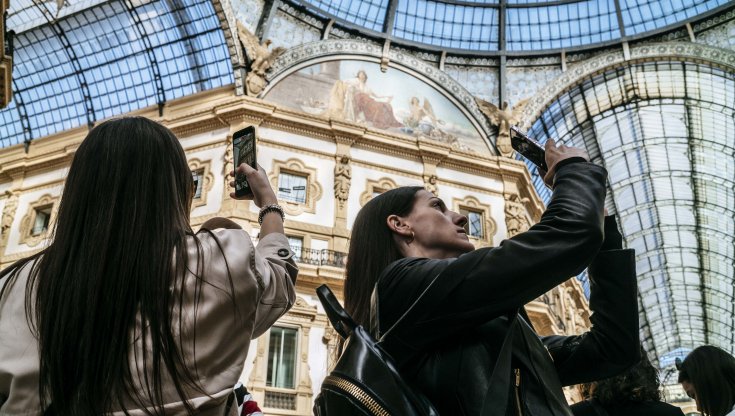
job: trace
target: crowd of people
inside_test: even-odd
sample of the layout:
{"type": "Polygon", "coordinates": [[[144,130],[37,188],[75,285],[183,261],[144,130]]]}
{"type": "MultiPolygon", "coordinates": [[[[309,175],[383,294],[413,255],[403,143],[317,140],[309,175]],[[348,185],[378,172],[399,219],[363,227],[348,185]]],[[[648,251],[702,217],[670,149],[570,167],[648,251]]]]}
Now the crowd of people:
{"type": "MultiPolygon", "coordinates": [[[[209,219],[195,233],[189,222],[194,186],[183,148],[170,130],[146,118],[132,117],[106,121],[92,129],[76,151],[65,184],[53,238],[47,248],[8,267],[0,273],[0,415],[194,414],[236,415],[241,398],[233,389],[241,375],[251,339],[260,336],[294,304],[298,269],[283,228],[284,215],[264,170],[242,164],[233,171],[246,176],[254,195],[247,197],[259,208],[260,236],[257,246],[238,224],[226,218],[209,219]]],[[[604,213],[607,171],[590,162],[586,151],[548,141],[545,148],[548,169],[543,179],[554,191],[540,222],[496,247],[475,249],[463,228],[468,218],[450,210],[440,198],[421,187],[401,187],[376,196],[360,210],[353,225],[344,286],[344,306],[356,323],[371,329],[371,317],[386,329],[420,303],[405,325],[385,339],[384,345],[404,380],[425,396],[439,415],[633,415],[681,415],[681,409],[662,403],[657,371],[640,346],[634,250],[625,248],[614,217],[604,213]],[[590,277],[591,330],[576,336],[538,336],[523,306],[586,268],[590,277]],[[588,400],[569,407],[561,387],[586,383],[588,400]]],[[[735,416],[735,358],[717,347],[697,347],[678,366],[680,383],[705,416],[735,416]]],[[[260,412],[250,395],[246,401],[249,412],[260,412]]]]}

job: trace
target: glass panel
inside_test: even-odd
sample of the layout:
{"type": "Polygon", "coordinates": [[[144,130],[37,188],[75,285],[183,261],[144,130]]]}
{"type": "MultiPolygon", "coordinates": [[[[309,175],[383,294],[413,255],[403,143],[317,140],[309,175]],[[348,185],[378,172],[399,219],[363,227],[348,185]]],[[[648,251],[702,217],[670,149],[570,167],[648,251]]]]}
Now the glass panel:
{"type": "Polygon", "coordinates": [[[297,344],[297,340],[298,330],[291,328],[274,327],[270,331],[269,343],[268,364],[266,386],[270,387],[291,389],[295,389],[295,383],[297,344]]]}
{"type": "Polygon", "coordinates": [[[303,237],[287,236],[288,241],[291,249],[294,253],[294,260],[298,262],[301,260],[301,256],[303,247],[303,237]]]}
{"type": "Polygon", "coordinates": [[[394,36],[408,40],[447,48],[475,50],[498,50],[498,12],[496,8],[467,5],[462,5],[432,0],[400,0],[397,7],[393,32],[394,36]]]}
{"type": "Polygon", "coordinates": [[[479,238],[484,238],[484,229],[483,225],[484,221],[484,216],[482,212],[460,207],[460,214],[465,216],[468,220],[464,227],[465,230],[470,237],[479,238]]]}
{"type": "Polygon", "coordinates": [[[31,231],[31,236],[36,236],[40,235],[48,230],[50,220],[51,212],[51,207],[45,207],[43,208],[37,208],[35,211],[35,217],[34,224],[31,231]]]}
{"type": "Polygon", "coordinates": [[[296,174],[282,172],[279,174],[278,185],[278,198],[282,200],[300,203],[306,203],[306,191],[309,177],[296,174]]]}
{"type": "Polygon", "coordinates": [[[198,199],[201,198],[203,177],[204,171],[205,170],[201,169],[196,171],[192,171],[192,176],[194,183],[194,199],[198,199]]]}

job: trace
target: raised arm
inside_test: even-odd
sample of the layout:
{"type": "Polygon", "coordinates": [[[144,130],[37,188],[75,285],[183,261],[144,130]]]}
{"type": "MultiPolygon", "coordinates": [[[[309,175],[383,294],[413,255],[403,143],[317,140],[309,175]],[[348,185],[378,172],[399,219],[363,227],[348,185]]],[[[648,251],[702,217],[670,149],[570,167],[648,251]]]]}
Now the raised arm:
{"type": "Polygon", "coordinates": [[[415,318],[409,328],[401,332],[409,343],[431,342],[451,332],[484,322],[524,305],[568,278],[581,272],[595,256],[603,240],[602,219],[606,173],[603,168],[586,162],[576,162],[556,168],[555,186],[550,203],[541,220],[527,231],[505,241],[497,248],[479,249],[453,260],[405,259],[395,263],[381,277],[380,288],[382,320],[384,327],[395,320],[435,277],[440,276],[424,297],[429,300],[424,312],[415,318]]]}
{"type": "Polygon", "coordinates": [[[639,361],[638,310],[634,250],[630,249],[622,249],[622,238],[618,232],[614,217],[605,217],[605,243],[589,268],[591,288],[590,307],[593,313],[590,319],[592,324],[591,330],[579,336],[549,336],[542,339],[551,354],[563,385],[577,384],[611,377],[625,370],[639,361]]]}

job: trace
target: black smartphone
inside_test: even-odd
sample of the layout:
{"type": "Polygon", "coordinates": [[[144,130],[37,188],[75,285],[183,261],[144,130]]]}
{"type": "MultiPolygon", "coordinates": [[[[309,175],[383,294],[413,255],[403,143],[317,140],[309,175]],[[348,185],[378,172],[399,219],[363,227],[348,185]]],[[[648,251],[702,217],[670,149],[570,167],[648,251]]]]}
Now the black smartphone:
{"type": "MultiPolygon", "coordinates": [[[[256,143],[256,134],[254,126],[250,126],[243,129],[239,130],[233,134],[233,159],[235,163],[234,168],[236,170],[238,166],[244,163],[257,170],[256,143]]],[[[237,173],[235,179],[235,194],[237,197],[248,196],[253,196],[252,189],[251,189],[244,174],[237,173]]]]}
{"type": "Polygon", "coordinates": [[[510,126],[511,147],[538,167],[548,172],[548,168],[545,161],[545,153],[544,146],[538,142],[530,138],[519,130],[516,126],[510,126]]]}

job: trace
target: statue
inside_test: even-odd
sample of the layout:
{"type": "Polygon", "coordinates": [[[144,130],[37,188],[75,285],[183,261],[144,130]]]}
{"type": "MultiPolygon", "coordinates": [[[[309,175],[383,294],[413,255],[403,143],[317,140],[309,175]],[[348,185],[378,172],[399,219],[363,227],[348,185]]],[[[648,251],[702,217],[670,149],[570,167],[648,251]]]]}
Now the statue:
{"type": "Polygon", "coordinates": [[[438,195],[437,190],[437,181],[438,179],[436,175],[424,175],[423,177],[424,181],[424,185],[425,189],[435,195],[438,195]]]}
{"type": "Polygon", "coordinates": [[[250,70],[247,75],[246,79],[247,93],[251,96],[257,96],[266,87],[265,73],[271,66],[278,56],[285,52],[285,48],[279,47],[269,50],[269,46],[271,42],[268,38],[261,43],[257,37],[253,34],[239,21],[237,21],[237,30],[239,39],[243,47],[250,62],[250,70]]]}
{"type": "Polygon", "coordinates": [[[2,216],[2,221],[0,224],[0,245],[3,241],[7,241],[13,221],[17,207],[18,201],[18,193],[10,190],[6,190],[5,193],[7,199],[3,209],[2,216]]]}
{"type": "Polygon", "coordinates": [[[506,219],[507,236],[510,238],[518,234],[527,230],[531,226],[526,215],[525,203],[529,201],[527,197],[522,199],[517,195],[505,195],[505,207],[504,211],[506,219]]]}
{"type": "Polygon", "coordinates": [[[478,98],[475,99],[480,109],[492,124],[498,127],[498,135],[496,141],[496,145],[502,156],[510,158],[513,154],[510,137],[510,127],[518,124],[521,120],[520,116],[529,99],[520,100],[511,110],[507,101],[503,101],[502,108],[499,108],[493,104],[478,98]]]}
{"type": "Polygon", "coordinates": [[[334,171],[334,187],[335,197],[339,203],[339,207],[342,209],[349,196],[349,192],[351,184],[351,167],[349,163],[349,157],[345,156],[338,156],[334,171]]]}

